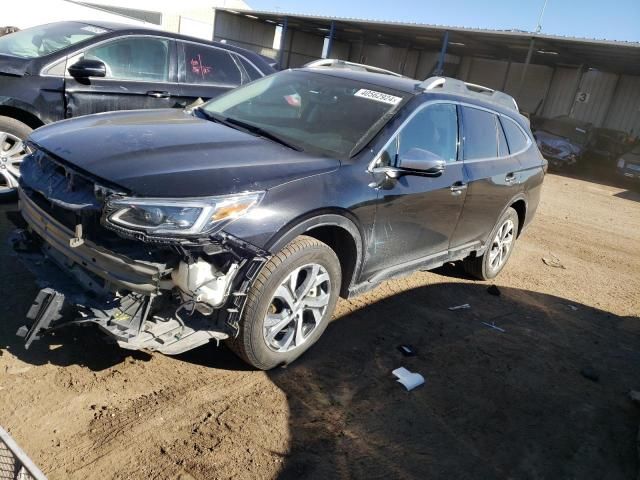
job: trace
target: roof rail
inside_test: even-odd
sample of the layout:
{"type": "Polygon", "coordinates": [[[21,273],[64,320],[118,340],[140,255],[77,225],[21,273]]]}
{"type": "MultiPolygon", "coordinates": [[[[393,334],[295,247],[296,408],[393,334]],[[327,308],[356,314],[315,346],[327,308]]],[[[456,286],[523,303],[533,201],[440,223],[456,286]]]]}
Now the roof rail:
{"type": "Polygon", "coordinates": [[[404,76],[392,71],[373,66],[337,59],[319,59],[303,65],[306,67],[322,67],[343,68],[353,70],[385,74],[400,77],[404,76]]]}
{"type": "Polygon", "coordinates": [[[453,93],[476,98],[495,103],[505,107],[519,111],[517,103],[513,97],[503,92],[494,90],[487,87],[482,86],[447,77],[435,76],[427,79],[420,83],[418,87],[428,91],[438,89],[447,93],[453,93]]]}

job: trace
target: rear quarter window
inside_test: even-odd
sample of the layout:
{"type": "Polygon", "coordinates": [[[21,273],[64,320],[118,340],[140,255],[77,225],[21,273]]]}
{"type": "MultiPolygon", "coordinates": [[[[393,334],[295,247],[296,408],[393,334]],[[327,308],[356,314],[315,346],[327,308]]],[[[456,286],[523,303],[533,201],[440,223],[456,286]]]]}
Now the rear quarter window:
{"type": "Polygon", "coordinates": [[[187,83],[198,84],[210,84],[241,85],[241,73],[230,53],[224,50],[212,47],[194,44],[184,44],[185,60],[185,78],[187,83]]]}
{"type": "Polygon", "coordinates": [[[495,158],[498,154],[498,144],[496,115],[486,111],[470,107],[462,107],[464,136],[463,147],[463,156],[465,160],[470,160],[488,158],[495,158]]]}
{"type": "Polygon", "coordinates": [[[528,138],[516,124],[512,120],[505,118],[501,118],[502,125],[506,136],[509,147],[511,153],[515,153],[519,152],[523,150],[527,147],[528,143],[528,138]]]}

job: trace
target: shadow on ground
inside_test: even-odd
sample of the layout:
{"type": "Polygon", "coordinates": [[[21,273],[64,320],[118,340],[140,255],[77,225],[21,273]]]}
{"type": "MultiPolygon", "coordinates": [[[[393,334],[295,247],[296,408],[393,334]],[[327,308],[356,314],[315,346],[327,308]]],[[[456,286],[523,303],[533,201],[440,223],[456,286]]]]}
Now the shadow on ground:
{"type": "Polygon", "coordinates": [[[442,283],[403,292],[335,320],[317,346],[291,367],[269,372],[270,379],[287,394],[290,408],[291,449],[280,478],[369,478],[636,478],[636,438],[639,414],[627,397],[628,389],[640,387],[640,319],[619,317],[556,297],[503,287],[500,298],[489,295],[484,284],[460,284],[442,283]],[[427,384],[409,393],[394,381],[390,371],[401,366],[424,375],[427,384]],[[419,352],[416,357],[403,357],[396,346],[409,343],[419,352]],[[469,302],[471,310],[449,311],[446,307],[469,302]],[[587,368],[600,377],[597,382],[584,377],[580,371],[587,368]],[[486,326],[483,322],[503,328],[504,332],[486,326]]]}

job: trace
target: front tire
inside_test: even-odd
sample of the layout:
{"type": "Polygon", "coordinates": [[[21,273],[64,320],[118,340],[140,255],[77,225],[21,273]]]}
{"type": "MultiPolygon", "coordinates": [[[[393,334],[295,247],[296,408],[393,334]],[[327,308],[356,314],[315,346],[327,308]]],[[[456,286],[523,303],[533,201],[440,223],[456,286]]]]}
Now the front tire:
{"type": "Polygon", "coordinates": [[[494,278],[499,274],[506,264],[512,253],[518,232],[519,226],[519,220],[517,212],[513,208],[509,207],[500,218],[491,233],[489,246],[482,256],[464,258],[463,264],[465,271],[469,274],[481,280],[489,280],[494,278]]]}
{"type": "Polygon", "coordinates": [[[4,116],[0,116],[0,199],[6,199],[13,198],[17,190],[19,176],[20,176],[19,170],[22,159],[27,152],[23,142],[33,130],[29,126],[13,118],[4,116]]]}
{"type": "Polygon", "coordinates": [[[261,269],[249,290],[238,336],[229,343],[230,348],[243,360],[257,369],[266,370],[291,363],[313,345],[323,333],[329,322],[338,298],[341,281],[341,267],[335,252],[323,242],[307,236],[299,236],[269,260],[261,269]]]}

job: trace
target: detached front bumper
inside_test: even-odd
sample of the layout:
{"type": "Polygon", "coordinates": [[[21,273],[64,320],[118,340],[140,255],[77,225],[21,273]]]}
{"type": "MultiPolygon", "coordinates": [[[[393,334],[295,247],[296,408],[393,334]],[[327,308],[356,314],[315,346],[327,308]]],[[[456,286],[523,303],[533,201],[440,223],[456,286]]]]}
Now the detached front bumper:
{"type": "MultiPolygon", "coordinates": [[[[14,233],[12,242],[22,261],[46,287],[41,290],[27,316],[31,324],[20,328],[17,333],[25,338],[26,347],[39,338],[42,332],[70,324],[89,323],[96,324],[122,347],[127,349],[157,351],[166,354],[178,354],[204,344],[213,339],[217,341],[228,338],[233,331],[227,324],[226,316],[217,311],[210,315],[204,315],[195,309],[185,308],[185,303],[176,293],[170,274],[172,269],[160,264],[139,261],[106,249],[86,239],[78,239],[72,231],[38,206],[36,202],[20,190],[20,209],[28,228],[14,233]]],[[[232,306],[234,313],[240,311],[232,306]]]]}
{"type": "Polygon", "coordinates": [[[164,265],[137,261],[110,251],[98,246],[86,239],[77,239],[75,233],[40,208],[32,199],[19,188],[19,197],[21,213],[32,232],[36,234],[42,241],[43,252],[59,263],[85,285],[93,287],[98,278],[104,283],[98,287],[107,290],[120,288],[146,295],[159,293],[162,277],[167,273],[164,265]],[[87,272],[96,277],[92,282],[87,272]]]}

